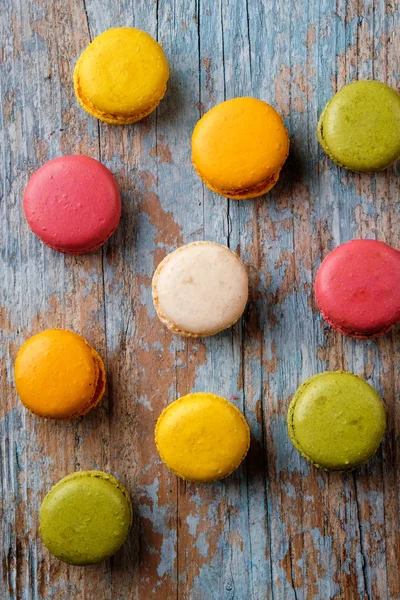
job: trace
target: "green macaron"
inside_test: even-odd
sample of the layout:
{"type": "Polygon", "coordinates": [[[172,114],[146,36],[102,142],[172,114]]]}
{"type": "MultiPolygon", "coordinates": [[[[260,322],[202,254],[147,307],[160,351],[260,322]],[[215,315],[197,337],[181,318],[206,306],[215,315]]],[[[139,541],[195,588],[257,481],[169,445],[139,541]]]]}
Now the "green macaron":
{"type": "Polygon", "coordinates": [[[392,88],[378,81],[362,80],[344,86],[327,104],[319,120],[317,133],[319,141],[324,151],[337,165],[353,171],[362,172],[371,172],[385,169],[400,158],[400,95],[392,88]]]}
{"type": "Polygon", "coordinates": [[[50,552],[59,559],[72,565],[86,565],[98,563],[108,558],[116,552],[126,540],[132,523],[132,505],[128,492],[116,478],[102,471],[83,471],[70,474],[54,485],[44,499],[40,511],[40,533],[44,543],[50,552]]]}
{"type": "Polygon", "coordinates": [[[290,404],[287,419],[289,436],[296,449],[308,460],[318,467],[328,470],[351,470],[364,464],[375,454],[381,442],[386,426],[386,416],[384,406],[378,393],[360,377],[351,373],[342,371],[318,373],[305,381],[297,390],[290,404]]]}

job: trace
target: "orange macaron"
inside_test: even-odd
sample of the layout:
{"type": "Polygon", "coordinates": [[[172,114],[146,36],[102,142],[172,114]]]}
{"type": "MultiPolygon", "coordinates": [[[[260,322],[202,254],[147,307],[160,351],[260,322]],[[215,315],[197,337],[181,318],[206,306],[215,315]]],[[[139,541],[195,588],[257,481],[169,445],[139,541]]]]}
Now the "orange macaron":
{"type": "Polygon", "coordinates": [[[18,352],[15,363],[14,375],[17,390],[22,404],[30,411],[38,416],[57,419],[75,418],[84,415],[100,401],[104,394],[106,382],[106,376],[103,361],[96,351],[79,335],[71,331],[63,329],[48,329],[37,334],[26,340],[18,352]]]}
{"type": "Polygon", "coordinates": [[[203,181],[211,190],[228,198],[240,200],[257,197],[267,193],[278,181],[281,169],[289,153],[289,142],[288,133],[280,116],[273,107],[261,100],[249,97],[239,97],[218,104],[205,114],[195,126],[192,137],[192,161],[195,169],[203,181]]]}

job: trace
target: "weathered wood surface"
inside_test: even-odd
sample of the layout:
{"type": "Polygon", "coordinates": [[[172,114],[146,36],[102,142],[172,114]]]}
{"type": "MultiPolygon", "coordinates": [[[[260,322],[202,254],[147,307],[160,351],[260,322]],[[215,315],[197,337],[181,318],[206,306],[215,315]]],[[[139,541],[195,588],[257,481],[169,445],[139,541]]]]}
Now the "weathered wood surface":
{"type": "Polygon", "coordinates": [[[399,4],[394,0],[262,0],[136,0],[85,0],[0,0],[1,160],[2,177],[0,279],[1,365],[1,594],[1,599],[118,599],[269,600],[354,599],[395,600],[400,598],[399,465],[400,408],[399,329],[376,341],[361,342],[343,338],[323,325],[311,293],[317,267],[329,249],[356,236],[374,237],[399,247],[398,167],[372,177],[347,173],[333,166],[324,156],[314,136],[318,115],[335,90],[353,79],[374,77],[398,86],[400,46],[399,4]],[[254,95],[272,103],[282,113],[291,136],[291,154],[277,187],[264,199],[242,202],[228,201],[209,192],[194,173],[190,159],[190,133],[200,115],[219,101],[239,95],[254,95]],[[285,423],[286,406],[299,383],[316,372],[340,367],[362,375],[382,393],[388,410],[388,431],[376,458],[353,474],[328,474],[310,467],[289,444],[285,423]],[[43,246],[28,230],[21,210],[21,197],[29,175],[45,161],[65,153],[83,153],[100,159],[114,172],[123,193],[123,218],[118,230],[103,250],[85,257],[60,256],[43,246]],[[243,320],[231,330],[201,342],[173,337],[156,319],[151,299],[151,276],[160,259],[181,244],[200,239],[219,241],[238,251],[251,272],[251,300],[243,320]],[[91,38],[113,25],[144,28],[162,43],[172,68],[168,92],[158,111],[134,126],[115,127],[95,122],[75,102],[71,77],[74,63],[91,38]],[[38,506],[51,485],[70,471],[97,468],[112,472],[128,486],[135,504],[135,522],[129,541],[113,559],[99,567],[71,568],[50,557],[38,538],[38,506]],[[153,426],[164,405],[192,390],[208,390],[232,399],[244,412],[252,429],[252,447],[245,464],[230,478],[214,485],[198,486],[176,480],[159,461],[153,441],[153,426]],[[65,326],[85,335],[107,361],[108,399],[82,420],[66,423],[36,419],[20,407],[13,384],[13,360],[21,343],[31,334],[53,326],[65,326]]]}

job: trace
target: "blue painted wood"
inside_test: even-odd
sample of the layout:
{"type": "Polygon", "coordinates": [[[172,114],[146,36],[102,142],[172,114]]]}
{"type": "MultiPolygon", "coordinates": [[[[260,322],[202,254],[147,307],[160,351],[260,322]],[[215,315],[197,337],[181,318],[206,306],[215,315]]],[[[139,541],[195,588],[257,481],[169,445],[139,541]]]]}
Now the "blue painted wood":
{"type": "Polygon", "coordinates": [[[400,599],[399,558],[399,340],[398,329],[378,341],[360,342],[344,338],[324,326],[312,296],[312,286],[320,260],[337,244],[357,236],[373,237],[399,245],[398,166],[375,176],[346,173],[328,161],[317,144],[315,130],[319,114],[336,89],[357,78],[376,77],[398,87],[400,23],[398,6],[390,0],[349,1],[311,0],[280,3],[236,0],[130,1],[1,2],[0,6],[0,59],[2,168],[0,277],[1,458],[1,599],[35,599],[60,598],[237,600],[400,599]],[[354,474],[326,474],[307,465],[290,444],[285,423],[286,406],[299,383],[317,371],[342,368],[362,375],[382,393],[388,410],[388,431],[377,457],[354,474]],[[239,95],[253,95],[272,103],[283,116],[291,137],[291,153],[278,184],[267,197],[238,203],[218,197],[203,186],[190,165],[190,136],[197,119],[217,102],[239,95]],[[66,257],[48,250],[29,232],[21,211],[21,197],[29,175],[47,159],[76,151],[101,159],[116,175],[124,199],[121,225],[102,251],[83,257],[66,257]],[[179,245],[198,239],[215,240],[237,250],[249,268],[251,284],[250,302],[243,319],[230,330],[203,341],[177,339],[157,321],[151,299],[151,276],[160,259],[179,245]],[[172,68],[168,92],[156,112],[137,124],[123,128],[95,122],[75,102],[71,80],[74,63],[90,39],[109,27],[123,25],[144,28],[162,43],[172,68]],[[108,469],[126,484],[135,502],[135,521],[129,541],[113,559],[98,567],[72,568],[50,557],[38,537],[38,507],[48,488],[69,471],[92,468],[108,469]],[[59,423],[36,419],[20,407],[13,384],[13,360],[21,343],[31,334],[50,326],[67,326],[85,335],[107,361],[108,399],[79,422],[59,423]],[[246,463],[227,480],[204,487],[177,481],[160,462],[153,441],[154,423],[165,404],[192,390],[208,390],[228,397],[243,410],[252,430],[252,444],[246,463]]]}

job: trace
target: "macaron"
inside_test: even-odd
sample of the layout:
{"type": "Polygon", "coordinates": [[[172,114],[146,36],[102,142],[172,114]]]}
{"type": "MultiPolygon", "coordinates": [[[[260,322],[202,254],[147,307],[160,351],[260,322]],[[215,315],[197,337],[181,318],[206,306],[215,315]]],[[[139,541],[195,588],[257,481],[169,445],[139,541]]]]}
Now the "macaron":
{"type": "Polygon", "coordinates": [[[340,333],[354,338],[365,339],[382,335],[388,332],[400,319],[400,252],[385,243],[375,240],[356,239],[343,244],[334,249],[323,261],[318,270],[314,287],[316,301],[325,321],[340,333]]]}
{"type": "Polygon", "coordinates": [[[397,91],[383,83],[376,81],[361,80],[346,85],[329,101],[320,117],[317,131],[318,139],[324,151],[337,165],[353,171],[362,172],[371,172],[385,169],[400,158],[400,96],[397,91]]]}
{"type": "Polygon", "coordinates": [[[261,100],[249,97],[239,97],[220,103],[204,114],[195,126],[192,137],[192,161],[195,169],[200,177],[211,190],[228,198],[240,200],[257,197],[267,193],[276,183],[289,151],[289,138],[281,117],[272,106],[261,100]]]}
{"type": "Polygon", "coordinates": [[[128,492],[116,478],[102,471],[83,471],[69,474],[54,485],[43,500],[40,510],[40,534],[45,545],[52,555],[69,564],[82,566],[98,563],[112,556],[125,542],[132,524],[132,505],[128,492]]]}
{"type": "Polygon", "coordinates": [[[246,269],[237,255],[225,246],[212,242],[205,241],[190,243],[167,255],[158,266],[152,279],[152,292],[155,309],[160,320],[173,332],[186,337],[202,337],[211,336],[233,325],[241,316],[246,306],[248,295],[248,277],[246,269]]]}
{"type": "Polygon", "coordinates": [[[91,116],[111,124],[128,124],[140,120],[155,109],[165,94],[169,75],[168,63],[161,47],[148,33],[135,28],[122,27],[110,29],[97,36],[83,52],[76,64],[73,77],[75,93],[79,103],[91,116]]]}
{"type": "Polygon", "coordinates": [[[247,454],[250,443],[250,432],[247,422],[242,414],[234,405],[224,398],[210,393],[202,393],[198,392],[186,395],[171,403],[161,414],[157,422],[155,432],[155,442],[161,458],[168,468],[181,478],[187,481],[196,482],[212,482],[226,477],[236,470],[247,454]]]}
{"type": "Polygon", "coordinates": [[[24,212],[30,229],[48,246],[58,252],[76,255],[95,251],[107,241],[117,228],[121,214],[121,200],[117,184],[111,172],[97,160],[82,155],[61,156],[46,163],[32,175],[25,190],[23,201],[24,212]]]}
{"type": "Polygon", "coordinates": [[[63,329],[47,329],[31,337],[23,344],[18,353],[15,361],[14,374],[16,387],[22,404],[31,412],[38,416],[57,419],[63,419],[79,417],[84,415],[99,403],[104,394],[106,382],[106,375],[103,361],[95,350],[79,335],[71,331],[63,329]]]}
{"type": "Polygon", "coordinates": [[[297,390],[290,404],[287,417],[288,430],[291,441],[301,455],[316,466],[328,470],[351,470],[364,464],[375,454],[380,444],[386,428],[386,418],[385,411],[381,398],[375,390],[361,378],[349,372],[337,371],[317,374],[305,381],[297,390]]]}

